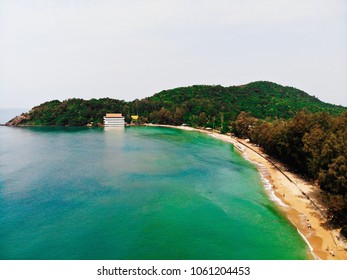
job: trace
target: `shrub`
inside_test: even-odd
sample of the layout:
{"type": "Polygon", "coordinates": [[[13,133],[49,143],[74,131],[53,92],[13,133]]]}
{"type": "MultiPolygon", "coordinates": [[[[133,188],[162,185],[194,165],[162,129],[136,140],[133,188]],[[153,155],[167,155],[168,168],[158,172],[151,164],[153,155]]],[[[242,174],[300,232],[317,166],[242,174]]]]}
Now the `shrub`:
{"type": "Polygon", "coordinates": [[[347,238],[347,225],[344,225],[342,228],[340,233],[342,233],[340,234],[346,238],[347,238]]]}

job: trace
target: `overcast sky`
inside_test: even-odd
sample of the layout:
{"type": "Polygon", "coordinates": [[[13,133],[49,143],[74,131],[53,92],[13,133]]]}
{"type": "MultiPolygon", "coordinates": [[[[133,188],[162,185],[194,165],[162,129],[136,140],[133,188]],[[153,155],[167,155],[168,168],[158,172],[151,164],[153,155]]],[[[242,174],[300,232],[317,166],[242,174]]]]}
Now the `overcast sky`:
{"type": "Polygon", "coordinates": [[[326,102],[347,106],[347,1],[343,0],[0,0],[0,108],[29,108],[49,100],[77,97],[88,99],[106,97],[128,100],[150,96],[164,89],[199,84],[239,85],[259,80],[266,80],[298,88],[326,102]]]}

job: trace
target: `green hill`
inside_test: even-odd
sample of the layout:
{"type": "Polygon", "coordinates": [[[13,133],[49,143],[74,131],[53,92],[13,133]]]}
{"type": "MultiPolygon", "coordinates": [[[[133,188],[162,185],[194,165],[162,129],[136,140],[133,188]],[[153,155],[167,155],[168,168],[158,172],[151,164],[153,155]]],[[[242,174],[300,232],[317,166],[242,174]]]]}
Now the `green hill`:
{"type": "Polygon", "coordinates": [[[270,82],[255,82],[245,85],[228,87],[204,85],[198,85],[165,90],[147,98],[130,102],[107,98],[86,100],[80,99],[69,99],[61,102],[57,100],[47,102],[35,107],[28,113],[22,116],[20,120],[16,119],[14,123],[9,121],[8,125],[35,125],[82,126],[89,123],[102,124],[102,117],[108,112],[121,112],[129,122],[131,115],[140,115],[143,122],[148,122],[179,125],[183,123],[193,126],[203,126],[226,127],[237,118],[238,114],[242,111],[248,112],[255,117],[261,119],[268,118],[272,119],[281,118],[288,119],[294,116],[296,112],[304,109],[310,112],[326,112],[337,115],[343,112],[346,108],[325,103],[302,91],[291,87],[286,87],[270,82]]]}
{"type": "Polygon", "coordinates": [[[230,130],[237,136],[248,138],[262,148],[267,154],[280,160],[288,167],[317,182],[322,190],[326,202],[329,225],[338,228],[342,228],[341,233],[347,238],[347,120],[347,108],[325,103],[302,91],[291,87],[286,87],[270,82],[254,82],[246,85],[226,87],[203,85],[177,88],[160,92],[150,97],[129,102],[107,98],[86,100],[80,99],[69,99],[61,102],[57,100],[46,102],[34,108],[29,112],[13,119],[6,125],[33,125],[82,126],[87,124],[102,125],[103,117],[107,112],[120,112],[126,117],[126,121],[131,122],[131,115],[140,115],[139,122],[180,125],[184,123],[191,126],[210,127],[218,128],[224,133],[230,130]]]}
{"type": "MultiPolygon", "coordinates": [[[[219,120],[222,113],[225,120],[234,120],[241,111],[248,112],[255,117],[260,119],[271,118],[282,118],[287,119],[293,117],[296,112],[305,109],[310,112],[320,112],[324,111],[334,114],[339,114],[347,109],[340,106],[325,103],[314,97],[300,90],[290,87],[286,87],[270,82],[254,82],[246,85],[226,87],[218,86],[194,86],[162,91],[147,99],[157,111],[164,107],[167,118],[156,117],[155,115],[149,116],[151,121],[158,122],[169,123],[182,122],[194,124],[201,113],[204,113],[208,119],[216,118],[216,125],[220,126],[219,120]],[[179,119],[179,114],[175,114],[177,109],[183,114],[183,120],[179,119]],[[170,114],[173,115],[170,121],[170,114]]],[[[149,111],[146,107],[144,111],[149,111]]]]}

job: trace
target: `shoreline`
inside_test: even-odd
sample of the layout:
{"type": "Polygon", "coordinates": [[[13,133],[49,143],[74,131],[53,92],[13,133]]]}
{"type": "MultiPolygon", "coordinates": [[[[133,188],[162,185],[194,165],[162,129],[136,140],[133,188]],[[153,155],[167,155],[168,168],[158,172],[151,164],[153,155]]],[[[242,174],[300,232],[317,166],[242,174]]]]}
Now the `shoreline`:
{"type": "Polygon", "coordinates": [[[311,183],[304,180],[294,173],[287,171],[283,165],[267,155],[258,147],[251,143],[246,142],[245,140],[211,131],[184,126],[148,124],[147,126],[152,126],[167,127],[190,131],[197,131],[223,141],[234,145],[239,153],[247,160],[256,166],[260,175],[263,186],[269,198],[276,204],[278,208],[295,227],[308,246],[308,257],[310,254],[312,259],[331,260],[347,260],[347,246],[340,238],[338,231],[328,228],[325,222],[324,213],[325,209],[319,188],[311,183]]]}

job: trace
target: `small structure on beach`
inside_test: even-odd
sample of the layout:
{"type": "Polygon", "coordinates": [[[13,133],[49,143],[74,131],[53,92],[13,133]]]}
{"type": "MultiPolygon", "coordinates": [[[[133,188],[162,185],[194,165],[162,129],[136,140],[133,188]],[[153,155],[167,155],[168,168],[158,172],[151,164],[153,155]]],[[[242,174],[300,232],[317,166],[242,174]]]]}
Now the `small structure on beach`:
{"type": "Polygon", "coordinates": [[[137,124],[138,124],[139,118],[139,116],[137,115],[131,115],[131,123],[132,125],[137,124]]]}
{"type": "Polygon", "coordinates": [[[124,127],[125,123],[124,116],[123,117],[121,113],[107,113],[105,117],[104,115],[103,121],[104,119],[104,126],[107,127],[124,127]]]}
{"type": "Polygon", "coordinates": [[[138,115],[131,115],[131,119],[134,121],[137,121],[139,117],[138,115]]]}

